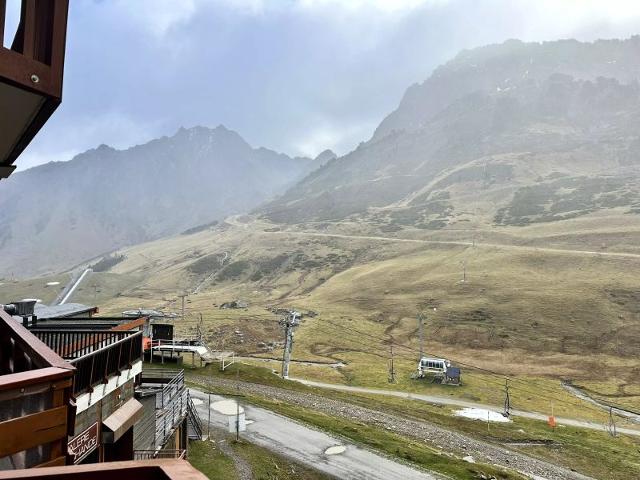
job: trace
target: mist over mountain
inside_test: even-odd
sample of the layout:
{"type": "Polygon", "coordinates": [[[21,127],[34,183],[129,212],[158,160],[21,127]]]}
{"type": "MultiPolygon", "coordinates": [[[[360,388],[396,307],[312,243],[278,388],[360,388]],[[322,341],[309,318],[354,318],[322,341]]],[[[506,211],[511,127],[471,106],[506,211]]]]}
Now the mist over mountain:
{"type": "Polygon", "coordinates": [[[622,214],[640,214],[640,83],[640,36],[628,39],[583,43],[572,40],[528,44],[515,40],[465,51],[437,69],[425,82],[410,87],[396,110],[382,121],[371,139],[341,158],[328,149],[314,159],[289,157],[264,148],[253,148],[237,134],[223,127],[181,129],[174,135],[121,151],[103,145],[75,157],[72,161],[44,165],[15,175],[0,185],[0,272],[27,275],[68,268],[81,261],[118,248],[178,233],[238,213],[253,211],[275,223],[305,223],[349,220],[387,233],[409,228],[434,231],[456,228],[529,225],[581,217],[612,208],[622,214]]]}
{"type": "Polygon", "coordinates": [[[81,261],[121,247],[179,233],[191,227],[221,219],[230,214],[245,212],[279,193],[320,164],[307,158],[294,158],[263,148],[253,148],[235,132],[220,126],[214,129],[199,127],[180,129],[173,137],[165,137],[125,150],[116,150],[105,145],[78,155],[72,161],[51,163],[17,173],[0,185],[0,272],[21,276],[70,267],[81,261]]]}
{"type": "Polygon", "coordinates": [[[523,225],[574,218],[607,208],[623,209],[624,213],[639,213],[640,125],[640,37],[583,43],[572,40],[528,44],[516,40],[463,52],[437,70],[423,83],[409,88],[398,108],[382,121],[372,138],[347,155],[327,163],[281,197],[259,210],[270,221],[291,223],[336,221],[347,218],[376,225],[383,231],[394,231],[406,227],[434,230],[467,224],[500,225],[523,225]]]}

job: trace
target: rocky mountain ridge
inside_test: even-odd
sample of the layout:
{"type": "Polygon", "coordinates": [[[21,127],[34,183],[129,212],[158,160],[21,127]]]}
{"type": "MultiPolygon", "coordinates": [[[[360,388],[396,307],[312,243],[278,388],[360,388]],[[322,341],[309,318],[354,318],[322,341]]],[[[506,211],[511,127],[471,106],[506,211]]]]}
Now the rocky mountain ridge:
{"type": "Polygon", "coordinates": [[[264,148],[253,148],[237,133],[222,126],[212,129],[202,127],[182,128],[173,136],[160,138],[123,151],[103,145],[78,155],[72,161],[51,163],[17,173],[0,185],[0,271],[4,275],[26,276],[53,270],[68,268],[81,261],[125,246],[179,233],[191,227],[221,219],[231,214],[244,212],[275,196],[322,163],[306,158],[295,158],[264,148]]]}

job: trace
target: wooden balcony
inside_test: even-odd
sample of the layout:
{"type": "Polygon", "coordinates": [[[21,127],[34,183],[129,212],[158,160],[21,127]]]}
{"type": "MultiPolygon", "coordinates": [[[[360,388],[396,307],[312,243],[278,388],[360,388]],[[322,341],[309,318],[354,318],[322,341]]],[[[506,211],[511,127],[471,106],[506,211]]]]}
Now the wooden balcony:
{"type": "Polygon", "coordinates": [[[96,385],[107,382],[108,378],[114,375],[118,375],[123,371],[131,368],[132,364],[142,360],[142,344],[143,332],[109,330],[105,331],[64,329],[59,331],[48,329],[31,328],[31,332],[54,351],[77,369],[73,392],[75,396],[92,390],[96,385]]]}
{"type": "Polygon", "coordinates": [[[6,0],[0,0],[0,111],[12,114],[0,116],[0,179],[9,176],[16,167],[12,164],[46,122],[61,102],[64,59],[65,52],[68,0],[22,0],[20,20],[10,49],[1,45],[5,30],[6,0]]]}
{"type": "Polygon", "coordinates": [[[71,400],[75,368],[63,359],[7,314],[0,309],[0,440],[0,470],[66,464],[67,436],[72,435],[75,422],[75,408],[71,400]]]}

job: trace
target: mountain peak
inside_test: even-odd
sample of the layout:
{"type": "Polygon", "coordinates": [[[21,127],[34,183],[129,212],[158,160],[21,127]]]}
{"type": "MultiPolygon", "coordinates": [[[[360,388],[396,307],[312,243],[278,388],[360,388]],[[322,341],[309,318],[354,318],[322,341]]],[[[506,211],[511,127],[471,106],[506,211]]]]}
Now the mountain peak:
{"type": "Polygon", "coordinates": [[[314,162],[316,162],[325,163],[338,157],[337,156],[331,149],[326,149],[314,158],[314,162]]]}
{"type": "Polygon", "coordinates": [[[374,139],[378,140],[395,131],[414,131],[420,129],[453,103],[469,95],[477,93],[487,94],[497,91],[513,91],[520,86],[524,88],[544,82],[553,74],[566,74],[578,80],[595,80],[599,77],[614,78],[624,84],[628,84],[640,78],[640,41],[636,36],[623,40],[598,40],[594,42],[582,42],[572,39],[543,42],[523,42],[519,40],[508,40],[499,44],[493,44],[462,51],[451,60],[436,68],[430,77],[423,82],[412,86],[407,90],[398,108],[384,119],[374,133],[374,139]]]}
{"type": "Polygon", "coordinates": [[[308,173],[308,164],[270,150],[253,148],[236,132],[221,125],[214,128],[199,126],[178,129],[172,137],[153,140],[121,151],[104,144],[80,154],[71,161],[48,164],[22,172],[0,186],[0,224],[7,226],[0,236],[0,271],[18,270],[27,275],[58,268],[64,269],[85,259],[128,245],[142,242],[181,232],[188,228],[249,210],[287,188],[308,173]],[[56,198],[55,208],[51,207],[50,198],[56,198]]]}

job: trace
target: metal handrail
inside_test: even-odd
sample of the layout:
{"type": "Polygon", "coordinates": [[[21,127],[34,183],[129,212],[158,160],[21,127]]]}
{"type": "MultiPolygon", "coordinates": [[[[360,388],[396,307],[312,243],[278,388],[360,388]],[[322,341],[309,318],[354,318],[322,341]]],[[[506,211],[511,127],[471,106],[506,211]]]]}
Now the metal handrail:
{"type": "Polygon", "coordinates": [[[143,460],[157,458],[167,458],[184,459],[186,455],[186,449],[163,449],[161,450],[134,450],[134,460],[143,460]]]}
{"type": "Polygon", "coordinates": [[[190,435],[190,438],[202,440],[202,435],[203,429],[201,420],[198,414],[195,406],[190,395],[188,393],[187,400],[187,412],[188,422],[190,423],[194,433],[190,435]]]}

